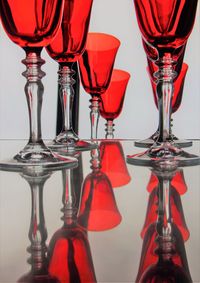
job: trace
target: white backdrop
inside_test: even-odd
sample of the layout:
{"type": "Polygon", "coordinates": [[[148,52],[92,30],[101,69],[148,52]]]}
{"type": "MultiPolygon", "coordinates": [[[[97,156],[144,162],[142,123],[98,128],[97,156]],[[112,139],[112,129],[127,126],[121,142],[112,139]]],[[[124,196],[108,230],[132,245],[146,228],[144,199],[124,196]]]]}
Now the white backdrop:
{"type": "MultiPolygon", "coordinates": [[[[120,138],[146,138],[154,132],[157,126],[158,113],[154,105],[151,87],[148,76],[146,72],[146,58],[143,49],[132,0],[94,0],[90,26],[90,31],[96,31],[113,34],[121,40],[121,46],[116,57],[115,67],[123,69],[131,73],[131,78],[127,90],[123,110],[120,116],[115,122],[116,126],[115,137],[120,138]]],[[[25,78],[20,74],[25,70],[25,66],[19,62],[25,57],[24,51],[9,40],[1,26],[0,29],[0,63],[1,67],[0,72],[0,139],[28,138],[29,133],[28,120],[28,114],[25,96],[23,91],[25,82],[25,78]]],[[[188,42],[184,61],[189,65],[185,83],[183,99],[181,107],[174,116],[174,125],[173,132],[178,136],[182,138],[200,138],[200,75],[199,67],[200,65],[200,12],[198,7],[196,20],[193,31],[188,42]]],[[[46,77],[42,80],[45,87],[42,114],[42,122],[43,138],[53,138],[55,134],[57,95],[57,64],[50,59],[44,49],[42,55],[46,62],[42,69],[46,72],[46,77]]],[[[80,116],[80,137],[85,138],[90,138],[89,105],[89,96],[81,87],[80,116]]],[[[104,137],[104,125],[105,121],[100,120],[99,131],[98,137],[104,137]]]]}

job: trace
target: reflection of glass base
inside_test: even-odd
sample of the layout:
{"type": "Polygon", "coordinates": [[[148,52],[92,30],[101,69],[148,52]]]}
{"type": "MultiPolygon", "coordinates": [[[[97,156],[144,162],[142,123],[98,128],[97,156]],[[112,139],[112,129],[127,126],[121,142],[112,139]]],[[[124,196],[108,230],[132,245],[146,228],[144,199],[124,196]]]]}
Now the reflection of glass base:
{"type": "MultiPolygon", "coordinates": [[[[151,137],[155,137],[155,133],[154,135],[147,139],[143,140],[135,141],[134,144],[136,147],[147,148],[151,147],[154,143],[157,140],[151,137]]],[[[175,136],[173,134],[173,141],[175,145],[177,145],[182,148],[189,147],[191,147],[193,143],[191,142],[193,141],[187,140],[180,140],[175,136]]],[[[170,140],[169,142],[171,142],[170,140]]]]}
{"type": "Polygon", "coordinates": [[[163,168],[167,168],[169,169],[173,167],[175,165],[183,167],[184,166],[192,166],[199,165],[200,163],[200,157],[193,154],[188,153],[177,147],[169,143],[164,144],[166,145],[161,144],[161,146],[154,145],[148,150],[144,152],[130,156],[129,154],[127,157],[127,162],[130,164],[141,166],[145,166],[152,167],[156,166],[158,164],[162,165],[163,163],[163,168]]]}
{"type": "Polygon", "coordinates": [[[57,142],[54,139],[54,141],[46,145],[55,152],[61,153],[64,154],[70,153],[78,151],[88,151],[92,149],[94,149],[98,147],[98,145],[94,143],[87,142],[83,140],[79,140],[75,142],[67,142],[63,143],[57,142]]]}

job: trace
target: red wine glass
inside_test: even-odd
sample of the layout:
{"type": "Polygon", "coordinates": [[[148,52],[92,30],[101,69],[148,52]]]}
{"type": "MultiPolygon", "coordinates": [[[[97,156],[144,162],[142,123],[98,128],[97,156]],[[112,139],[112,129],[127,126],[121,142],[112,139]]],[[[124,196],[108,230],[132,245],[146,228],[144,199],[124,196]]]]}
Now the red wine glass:
{"type": "Polygon", "coordinates": [[[117,226],[121,223],[122,218],[117,206],[114,195],[112,186],[110,181],[106,174],[101,171],[101,165],[100,154],[98,149],[93,149],[91,152],[91,167],[92,171],[85,179],[83,183],[82,190],[82,194],[79,212],[78,217],[78,221],[80,225],[89,231],[103,231],[107,230],[112,229],[117,226]]]}
{"type": "Polygon", "coordinates": [[[43,47],[49,44],[55,36],[61,23],[63,11],[63,0],[57,0],[53,1],[49,0],[44,1],[30,0],[31,1],[21,0],[11,0],[13,1],[2,0],[0,3],[0,10],[2,23],[7,34],[11,40],[22,48],[23,48],[26,53],[26,58],[21,62],[26,65],[26,70],[23,74],[27,80],[25,87],[25,92],[27,100],[29,113],[30,135],[29,141],[25,148],[16,155],[13,160],[6,162],[6,166],[11,168],[22,167],[25,165],[42,165],[50,168],[67,165],[68,165],[76,159],[66,158],[59,158],[59,156],[53,154],[45,145],[42,139],[41,126],[41,112],[43,92],[44,87],[41,80],[45,73],[41,70],[41,66],[46,62],[39,56],[43,47]]]}
{"type": "Polygon", "coordinates": [[[122,110],[124,100],[127,86],[128,82],[130,78],[130,74],[127,72],[122,70],[114,69],[112,73],[111,80],[111,81],[108,88],[105,92],[101,94],[100,111],[100,115],[105,119],[107,120],[106,127],[106,139],[110,139],[114,138],[114,125],[113,120],[117,118],[120,114],[122,110]]]}
{"type": "Polygon", "coordinates": [[[56,36],[50,44],[46,48],[47,51],[51,58],[58,62],[59,66],[59,78],[58,82],[63,115],[62,130],[58,136],[54,140],[53,144],[50,144],[49,147],[55,150],[67,151],[80,150],[87,150],[95,146],[79,139],[79,138],[73,129],[72,122],[72,112],[74,92],[73,85],[75,81],[72,76],[76,73],[72,68],[73,63],[77,61],[79,57],[83,52],[85,47],[89,25],[93,0],[65,0],[63,17],[61,25],[56,36]]]}
{"type": "Polygon", "coordinates": [[[109,85],[111,78],[114,63],[117,52],[120,45],[120,41],[115,37],[111,35],[102,33],[89,33],[87,39],[86,48],[83,54],[79,59],[79,63],[80,73],[82,84],[86,92],[90,94],[92,98],[90,99],[91,104],[90,108],[91,110],[90,114],[91,126],[91,139],[97,139],[97,134],[99,115],[99,104],[101,100],[100,98],[102,94],[106,91],[109,85]]]}
{"type": "Polygon", "coordinates": [[[172,109],[172,99],[174,91],[174,81],[177,75],[175,68],[179,58],[184,49],[192,29],[194,23],[197,5],[197,0],[192,1],[188,0],[172,0],[168,1],[152,0],[136,0],[134,1],[138,24],[144,41],[145,41],[147,47],[145,50],[148,57],[152,61],[158,66],[158,71],[154,73],[156,80],[156,91],[158,99],[159,111],[159,135],[156,141],[150,149],[142,155],[130,156],[128,158],[128,162],[140,165],[149,165],[153,162],[158,161],[167,162],[172,161],[178,161],[180,165],[192,165],[199,164],[200,158],[194,155],[185,152],[172,142],[169,141],[170,131],[170,120],[172,109]]]}
{"type": "MultiPolygon", "coordinates": [[[[181,104],[182,100],[184,85],[186,74],[187,74],[188,66],[186,63],[183,63],[181,69],[174,82],[174,93],[172,99],[172,114],[176,112],[179,108],[181,104]]],[[[153,73],[158,69],[154,63],[150,61],[149,62],[149,66],[147,67],[147,71],[149,75],[152,87],[154,100],[156,106],[158,109],[158,101],[156,93],[156,82],[154,76],[153,78],[153,73]]],[[[158,128],[156,132],[149,138],[141,141],[137,141],[136,140],[135,145],[139,147],[149,147],[153,145],[153,144],[157,139],[159,135],[159,127],[160,129],[159,125],[158,128]]],[[[193,144],[192,143],[191,141],[181,140],[176,137],[172,134],[172,125],[173,119],[171,118],[169,140],[172,143],[173,141],[181,147],[189,147],[193,144]]]]}
{"type": "Polygon", "coordinates": [[[105,173],[109,179],[113,188],[120,187],[127,185],[131,180],[130,174],[129,173],[127,167],[123,150],[122,146],[120,142],[120,141],[109,140],[105,140],[100,143],[99,150],[100,150],[101,166],[101,172],[105,173]]]}

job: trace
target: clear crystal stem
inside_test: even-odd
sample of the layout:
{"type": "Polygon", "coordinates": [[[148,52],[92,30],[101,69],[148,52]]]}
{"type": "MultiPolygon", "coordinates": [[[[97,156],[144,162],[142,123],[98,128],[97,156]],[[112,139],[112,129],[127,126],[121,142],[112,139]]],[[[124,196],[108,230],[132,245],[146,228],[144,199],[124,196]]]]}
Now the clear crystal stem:
{"type": "Polygon", "coordinates": [[[95,95],[92,95],[92,99],[90,100],[91,104],[90,107],[91,111],[90,112],[91,128],[91,139],[97,139],[98,125],[100,113],[99,110],[100,106],[99,105],[100,101],[101,101],[99,96],[95,95]]]}
{"type": "Polygon", "coordinates": [[[115,132],[114,128],[115,124],[114,125],[113,120],[107,120],[107,123],[105,124],[106,128],[105,130],[106,132],[105,138],[108,139],[113,139],[114,137],[114,130],[115,132]]]}

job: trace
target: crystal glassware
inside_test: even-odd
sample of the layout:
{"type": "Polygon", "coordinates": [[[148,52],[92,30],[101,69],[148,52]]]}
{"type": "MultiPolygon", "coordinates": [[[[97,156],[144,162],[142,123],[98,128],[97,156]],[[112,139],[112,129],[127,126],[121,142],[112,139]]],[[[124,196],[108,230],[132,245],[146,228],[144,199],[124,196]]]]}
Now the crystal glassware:
{"type": "Polygon", "coordinates": [[[73,63],[77,61],[79,57],[83,52],[85,47],[89,25],[93,0],[65,0],[63,17],[61,25],[55,38],[46,48],[47,51],[51,58],[55,60],[59,65],[59,69],[58,73],[59,77],[58,81],[59,87],[59,91],[63,114],[62,129],[60,133],[56,137],[49,147],[55,150],[62,151],[86,150],[91,149],[95,145],[80,140],[76,133],[74,132],[72,124],[72,111],[74,94],[73,85],[75,81],[72,76],[76,73],[72,68],[73,63]]]}
{"type": "Polygon", "coordinates": [[[116,69],[114,69],[112,73],[111,80],[111,81],[107,90],[101,95],[100,110],[100,114],[103,118],[107,120],[106,127],[106,133],[105,137],[106,139],[110,139],[114,138],[114,125],[113,121],[119,116],[122,110],[124,100],[127,86],[128,82],[130,78],[130,74],[127,72],[122,70],[116,69]]]}
{"type": "Polygon", "coordinates": [[[97,134],[99,115],[99,104],[101,100],[101,96],[107,89],[109,85],[111,78],[114,63],[117,52],[120,45],[120,41],[115,37],[111,35],[102,33],[89,33],[87,39],[86,48],[83,54],[79,59],[79,63],[80,73],[82,84],[86,92],[90,94],[92,98],[90,99],[91,104],[90,108],[91,110],[90,114],[91,126],[91,139],[97,139],[97,134]]]}
{"type": "Polygon", "coordinates": [[[172,142],[169,141],[170,129],[170,120],[172,109],[172,100],[174,89],[174,81],[177,75],[175,68],[179,58],[184,49],[192,29],[194,23],[197,5],[197,0],[192,1],[188,0],[172,0],[168,1],[150,0],[136,0],[134,1],[138,24],[144,41],[145,41],[147,47],[145,50],[148,58],[158,66],[158,71],[154,73],[156,80],[156,91],[158,99],[159,113],[159,135],[156,141],[151,148],[144,153],[128,157],[128,162],[140,165],[149,165],[153,162],[160,160],[163,162],[178,161],[180,166],[199,164],[200,158],[194,155],[185,152],[172,142]]]}
{"type": "Polygon", "coordinates": [[[61,23],[63,12],[63,8],[64,0],[58,0],[52,1],[50,0],[42,1],[32,0],[28,1],[24,0],[15,0],[11,1],[3,0],[0,3],[1,20],[7,34],[11,40],[22,48],[23,48],[26,53],[26,58],[21,62],[26,65],[26,70],[23,74],[27,80],[25,87],[25,92],[27,100],[29,113],[30,135],[29,141],[25,148],[16,155],[12,160],[5,162],[8,167],[21,167],[27,165],[42,165],[50,168],[63,166],[75,161],[74,159],[68,158],[61,158],[57,155],[52,153],[45,145],[42,139],[41,126],[41,112],[43,92],[44,88],[41,79],[45,74],[41,69],[41,67],[45,62],[40,56],[43,47],[49,44],[55,36],[61,23]]]}

